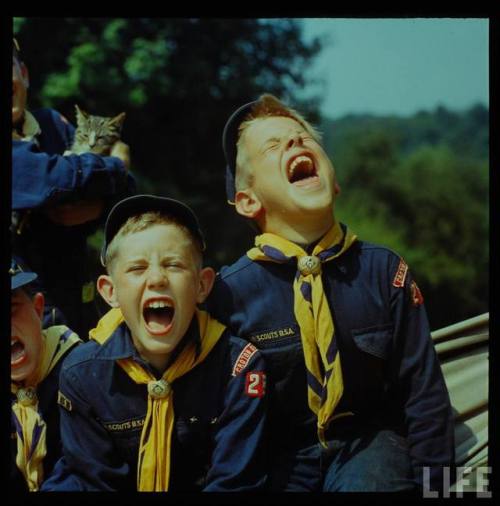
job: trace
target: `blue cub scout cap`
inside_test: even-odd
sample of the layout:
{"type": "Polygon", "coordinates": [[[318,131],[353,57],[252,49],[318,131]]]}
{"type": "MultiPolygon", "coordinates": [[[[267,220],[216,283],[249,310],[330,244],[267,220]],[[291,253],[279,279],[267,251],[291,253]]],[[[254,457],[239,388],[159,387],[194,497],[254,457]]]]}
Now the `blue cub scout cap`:
{"type": "Polygon", "coordinates": [[[104,267],[105,263],[106,252],[109,245],[114,237],[128,218],[148,212],[158,212],[176,218],[193,233],[194,236],[200,243],[202,250],[205,250],[205,243],[203,235],[200,229],[198,220],[192,209],[185,204],[177,200],[169,198],[151,195],[135,195],[124,199],[117,203],[111,210],[107,218],[104,230],[104,243],[101,252],[101,262],[104,267]]]}
{"type": "Polygon", "coordinates": [[[15,258],[11,258],[11,266],[9,272],[11,279],[11,291],[21,287],[30,283],[37,278],[37,274],[28,270],[27,266],[21,266],[19,261],[15,258]]]}
{"type": "Polygon", "coordinates": [[[257,101],[252,101],[240,107],[231,115],[226,124],[223,131],[222,142],[223,149],[227,165],[226,166],[226,192],[228,201],[230,204],[234,204],[235,193],[235,178],[238,132],[239,126],[257,103],[257,101]]]}

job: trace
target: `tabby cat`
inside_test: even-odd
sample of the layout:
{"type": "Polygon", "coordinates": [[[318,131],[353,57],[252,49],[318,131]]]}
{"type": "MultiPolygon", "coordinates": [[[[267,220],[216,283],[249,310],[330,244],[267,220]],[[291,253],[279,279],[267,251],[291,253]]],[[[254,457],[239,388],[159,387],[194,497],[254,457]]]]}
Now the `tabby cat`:
{"type": "Polygon", "coordinates": [[[75,138],[70,150],[71,154],[81,154],[86,152],[90,152],[104,156],[109,156],[113,146],[121,137],[121,130],[126,114],[123,112],[114,117],[103,117],[89,114],[79,108],[78,105],[75,105],[76,111],[77,127],[75,131],[75,138]]]}

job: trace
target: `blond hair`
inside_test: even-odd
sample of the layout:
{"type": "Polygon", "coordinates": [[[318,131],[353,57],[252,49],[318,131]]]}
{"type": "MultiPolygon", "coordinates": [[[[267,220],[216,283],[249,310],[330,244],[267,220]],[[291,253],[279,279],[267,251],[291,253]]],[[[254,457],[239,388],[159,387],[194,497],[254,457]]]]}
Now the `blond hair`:
{"type": "Polygon", "coordinates": [[[115,235],[106,249],[105,258],[105,263],[108,274],[110,273],[113,263],[117,256],[119,249],[119,244],[124,237],[133,233],[139,232],[158,224],[169,225],[174,225],[184,232],[184,233],[190,240],[198,267],[201,268],[203,255],[203,246],[190,230],[180,221],[174,216],[164,214],[157,211],[151,211],[129,217],[125,223],[123,224],[115,235]]]}
{"type": "Polygon", "coordinates": [[[240,124],[238,130],[237,150],[235,176],[235,184],[236,190],[241,190],[247,187],[251,184],[253,175],[249,170],[246,161],[246,154],[242,144],[243,133],[253,124],[260,119],[270,117],[287,117],[293,119],[298,123],[319,143],[321,139],[321,133],[314,127],[297,111],[287,106],[272,94],[263,94],[258,99],[252,109],[240,124]]]}

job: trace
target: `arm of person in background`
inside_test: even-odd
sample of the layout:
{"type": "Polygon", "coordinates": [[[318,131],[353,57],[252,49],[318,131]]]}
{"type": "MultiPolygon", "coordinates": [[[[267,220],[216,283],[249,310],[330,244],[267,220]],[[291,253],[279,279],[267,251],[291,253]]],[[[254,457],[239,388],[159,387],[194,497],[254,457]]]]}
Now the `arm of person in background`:
{"type": "Polygon", "coordinates": [[[226,388],[223,410],[218,419],[211,462],[204,491],[216,492],[231,491],[236,492],[261,490],[267,477],[266,470],[267,460],[266,456],[265,435],[267,405],[265,364],[262,355],[251,343],[239,347],[240,354],[234,358],[233,374],[226,388]],[[242,361],[246,361],[250,354],[250,359],[241,371],[237,371],[242,361]]]}
{"type": "MultiPolygon", "coordinates": [[[[103,199],[90,199],[80,200],[73,203],[63,204],[48,208],[46,214],[54,223],[66,226],[74,226],[98,219],[103,213],[105,206],[103,199]]],[[[112,150],[110,156],[119,158],[123,163],[127,174],[130,167],[130,149],[128,145],[121,141],[117,141],[114,145],[112,150]]]]}
{"type": "Polygon", "coordinates": [[[129,153],[128,146],[121,142],[112,156],[104,157],[89,153],[65,156],[40,152],[34,142],[14,141],[12,145],[13,180],[12,205],[13,210],[47,207],[55,208],[59,205],[75,204],[84,201],[91,202],[83,205],[83,209],[68,209],[57,218],[57,211],[50,211],[54,218],[65,224],[72,225],[95,219],[109,201],[120,195],[133,193],[135,189],[135,181],[125,165],[129,163],[129,153]]]}

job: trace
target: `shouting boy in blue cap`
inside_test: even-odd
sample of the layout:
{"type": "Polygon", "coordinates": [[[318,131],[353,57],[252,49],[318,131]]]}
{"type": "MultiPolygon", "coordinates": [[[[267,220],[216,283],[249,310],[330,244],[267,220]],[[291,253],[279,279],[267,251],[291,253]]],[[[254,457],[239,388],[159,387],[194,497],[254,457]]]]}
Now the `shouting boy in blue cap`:
{"type": "Polygon", "coordinates": [[[11,449],[11,490],[15,493],[25,491],[38,491],[42,482],[50,473],[56,461],[60,456],[59,416],[57,406],[58,379],[62,360],[73,347],[80,341],[77,335],[65,326],[52,326],[42,331],[42,319],[44,300],[42,293],[34,291],[31,285],[36,278],[36,274],[21,267],[13,258],[10,269],[11,285],[11,424],[12,428],[11,449]]]}
{"type": "Polygon", "coordinates": [[[363,242],[335,218],[334,203],[340,190],[333,166],[319,143],[317,133],[301,115],[270,95],[239,108],[228,120],[222,137],[227,166],[226,179],[229,202],[259,229],[254,248],[232,265],[221,270],[208,303],[208,310],[236,334],[254,344],[263,354],[269,369],[270,433],[271,451],[269,487],[273,490],[300,491],[386,491],[409,490],[429,477],[432,487],[442,487],[443,468],[454,461],[453,420],[448,394],[430,336],[422,296],[404,260],[386,248],[363,242]]]}
{"type": "Polygon", "coordinates": [[[109,274],[98,277],[98,290],[112,308],[90,334],[91,340],[83,345],[65,361],[60,381],[61,427],[64,454],[51,480],[44,484],[44,490],[239,491],[257,490],[265,481],[265,466],[261,442],[265,419],[265,373],[261,355],[253,345],[230,335],[226,328],[197,307],[210,293],[215,276],[213,269],[202,266],[203,239],[196,217],[190,208],[175,200],[147,195],[140,195],[123,200],[112,209],[106,223],[102,260],[109,274]]]}

